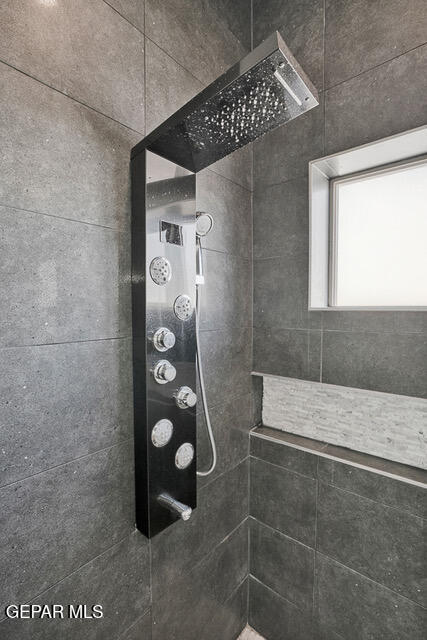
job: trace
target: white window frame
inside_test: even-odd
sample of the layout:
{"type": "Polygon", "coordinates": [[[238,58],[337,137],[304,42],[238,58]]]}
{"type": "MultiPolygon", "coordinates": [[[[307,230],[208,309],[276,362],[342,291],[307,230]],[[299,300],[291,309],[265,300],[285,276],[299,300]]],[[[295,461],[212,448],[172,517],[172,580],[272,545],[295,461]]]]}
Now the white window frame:
{"type": "Polygon", "coordinates": [[[339,185],[357,182],[377,176],[400,172],[412,167],[422,166],[427,164],[427,155],[408,160],[392,163],[371,169],[331,179],[329,185],[330,191],[329,204],[329,249],[328,272],[328,307],[334,309],[361,309],[365,310],[376,309],[427,309],[427,307],[401,305],[393,306],[375,306],[371,305],[350,307],[346,307],[342,305],[337,305],[336,301],[338,272],[337,274],[338,232],[338,222],[337,189],[339,185]]]}
{"type": "Polygon", "coordinates": [[[331,243],[336,233],[333,229],[334,223],[334,187],[339,181],[359,179],[365,175],[370,177],[377,173],[396,170],[399,165],[403,167],[415,163],[427,162],[427,124],[423,126],[309,162],[309,214],[310,226],[308,310],[344,311],[349,310],[397,310],[426,311],[427,306],[350,306],[334,306],[335,296],[333,276],[335,265],[330,262],[335,260],[331,243]]]}

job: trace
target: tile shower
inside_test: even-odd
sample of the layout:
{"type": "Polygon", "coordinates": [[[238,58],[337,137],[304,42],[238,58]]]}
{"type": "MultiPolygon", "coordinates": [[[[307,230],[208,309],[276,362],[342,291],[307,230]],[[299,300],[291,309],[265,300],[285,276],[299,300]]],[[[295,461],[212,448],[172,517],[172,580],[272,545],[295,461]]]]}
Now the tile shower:
{"type": "MultiPolygon", "coordinates": [[[[420,639],[426,635],[422,586],[425,552],[425,477],[421,470],[403,464],[423,465],[422,438],[417,459],[388,462],[386,450],[352,451],[320,434],[314,421],[273,424],[262,401],[262,375],[280,377],[285,385],[306,384],[308,398],[332,386],[354,399],[360,393],[382,398],[368,414],[381,435],[382,406],[408,406],[407,437],[426,429],[427,375],[427,325],[425,312],[307,312],[308,219],[307,172],[309,160],[425,124],[427,37],[425,3],[420,0],[376,2],[365,0],[252,0],[93,0],[25,0],[19,4],[6,0],[0,6],[0,74],[1,92],[0,224],[2,301],[0,344],[0,457],[0,637],[9,640],[75,638],[102,640],[233,640],[247,624],[268,640],[381,640],[420,639]],[[320,106],[197,174],[197,209],[212,213],[216,223],[205,244],[205,287],[202,300],[201,337],[209,405],[218,447],[218,464],[212,476],[198,480],[198,506],[188,523],[176,523],[149,541],[135,529],[134,501],[130,263],[130,149],[148,133],[277,29],[320,93],[320,106]],[[105,617],[96,620],[12,620],[4,614],[8,603],[102,603],[105,617]]],[[[202,412],[198,411],[198,465],[206,467],[211,459],[202,412]]],[[[335,397],[326,407],[333,417],[338,402],[335,397]]],[[[299,416],[307,400],[293,410],[299,416]]]]}

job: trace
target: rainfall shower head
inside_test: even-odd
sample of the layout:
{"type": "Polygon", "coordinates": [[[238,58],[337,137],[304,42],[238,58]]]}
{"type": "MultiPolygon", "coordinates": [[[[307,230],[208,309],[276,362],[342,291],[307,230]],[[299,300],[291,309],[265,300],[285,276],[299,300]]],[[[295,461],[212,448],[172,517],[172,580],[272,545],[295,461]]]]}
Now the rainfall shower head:
{"type": "Polygon", "coordinates": [[[298,116],[319,104],[316,90],[290,52],[279,33],[275,33],[200,93],[150,134],[133,149],[134,156],[146,148],[191,171],[196,172],[252,141],[261,135],[298,116]]]}

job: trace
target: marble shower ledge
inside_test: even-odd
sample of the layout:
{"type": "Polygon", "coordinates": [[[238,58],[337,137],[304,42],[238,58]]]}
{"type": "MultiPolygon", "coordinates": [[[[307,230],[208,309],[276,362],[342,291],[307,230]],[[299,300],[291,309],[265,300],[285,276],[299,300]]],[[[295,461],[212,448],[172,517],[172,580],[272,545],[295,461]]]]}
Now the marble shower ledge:
{"type": "Polygon", "coordinates": [[[262,419],[264,425],[278,430],[313,440],[317,452],[325,451],[321,443],[329,443],[329,453],[333,444],[346,453],[346,458],[368,454],[368,458],[379,460],[383,464],[388,460],[413,468],[425,469],[427,464],[427,400],[425,399],[296,379],[253,373],[263,377],[263,396],[262,419]]]}
{"type": "Polygon", "coordinates": [[[267,440],[271,442],[308,452],[338,462],[369,471],[423,488],[427,488],[427,471],[367,454],[311,439],[266,426],[258,426],[251,430],[250,436],[267,440]]]}

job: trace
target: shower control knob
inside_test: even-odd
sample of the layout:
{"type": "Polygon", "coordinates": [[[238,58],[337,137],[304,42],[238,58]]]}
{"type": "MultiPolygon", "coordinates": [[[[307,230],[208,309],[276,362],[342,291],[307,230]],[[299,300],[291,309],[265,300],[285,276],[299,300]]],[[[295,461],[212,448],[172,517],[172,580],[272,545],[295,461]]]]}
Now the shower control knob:
{"type": "Polygon", "coordinates": [[[154,346],[158,351],[162,352],[166,351],[170,349],[174,346],[176,341],[175,336],[173,332],[166,328],[163,327],[158,329],[155,333],[153,337],[154,346]]]}
{"type": "Polygon", "coordinates": [[[192,390],[192,389],[186,386],[182,386],[184,387],[179,388],[175,396],[176,403],[178,407],[184,409],[194,407],[197,401],[197,396],[192,390]]]}
{"type": "Polygon", "coordinates": [[[170,362],[166,360],[160,360],[155,366],[153,373],[155,379],[157,383],[161,384],[165,384],[174,380],[176,376],[176,370],[174,366],[170,362]]]}

